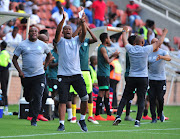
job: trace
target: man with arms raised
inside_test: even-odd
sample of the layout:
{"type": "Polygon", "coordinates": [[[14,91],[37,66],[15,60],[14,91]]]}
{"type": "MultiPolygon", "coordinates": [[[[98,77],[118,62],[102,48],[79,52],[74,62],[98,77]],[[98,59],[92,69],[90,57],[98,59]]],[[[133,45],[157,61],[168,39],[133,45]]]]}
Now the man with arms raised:
{"type": "Polygon", "coordinates": [[[142,116],[142,113],[144,109],[145,97],[145,93],[147,92],[148,82],[148,55],[154,51],[156,49],[162,44],[165,37],[168,31],[167,29],[164,29],[161,37],[158,42],[151,44],[153,45],[148,45],[144,47],[144,38],[141,36],[136,36],[135,42],[135,46],[130,45],[127,40],[126,33],[128,30],[127,26],[123,27],[122,35],[123,43],[126,49],[129,56],[130,64],[129,80],[126,83],[126,84],[122,98],[119,104],[119,105],[116,118],[114,122],[113,121],[113,125],[117,125],[121,122],[121,118],[120,117],[122,113],[124,107],[129,100],[132,99],[133,92],[137,87],[138,106],[138,110],[136,119],[135,123],[135,127],[139,127],[140,125],[140,120],[142,116]]]}
{"type": "Polygon", "coordinates": [[[81,99],[81,104],[80,108],[81,116],[80,120],[78,121],[78,125],[80,126],[82,131],[87,132],[88,130],[86,126],[85,120],[85,116],[87,108],[88,94],[87,96],[86,86],[81,72],[80,63],[79,51],[81,44],[84,40],[86,35],[86,27],[85,23],[84,16],[80,20],[82,28],[82,32],[80,35],[73,38],[72,35],[72,28],[68,25],[64,26],[64,29],[63,26],[64,21],[65,23],[66,15],[62,7],[63,13],[63,18],[57,27],[55,38],[55,43],[57,43],[57,48],[59,57],[58,62],[58,73],[57,75],[58,79],[58,83],[59,103],[59,120],[60,124],[58,128],[58,131],[65,131],[64,123],[66,110],[66,103],[68,99],[68,95],[70,87],[70,85],[72,85],[74,89],[79,95],[81,99]],[[63,27],[63,31],[64,37],[61,37],[61,33],[63,27]]]}

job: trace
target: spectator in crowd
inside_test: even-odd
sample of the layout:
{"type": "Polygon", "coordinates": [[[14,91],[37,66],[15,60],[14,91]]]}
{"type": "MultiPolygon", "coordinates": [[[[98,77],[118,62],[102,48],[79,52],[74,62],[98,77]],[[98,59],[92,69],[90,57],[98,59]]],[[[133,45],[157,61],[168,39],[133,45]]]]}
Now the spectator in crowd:
{"type": "Polygon", "coordinates": [[[61,5],[60,1],[56,1],[56,6],[52,9],[51,14],[53,14],[58,11],[59,11],[58,6],[60,3],[61,5]]]}
{"type": "Polygon", "coordinates": [[[68,15],[69,20],[71,18],[73,18],[73,13],[71,9],[70,8],[70,1],[68,0],[66,0],[66,4],[64,8],[64,10],[68,15]]]}
{"type": "Polygon", "coordinates": [[[155,29],[155,22],[152,20],[150,20],[149,23],[148,33],[147,36],[148,40],[148,44],[151,44],[151,40],[157,36],[157,31],[155,29]]]}
{"type": "Polygon", "coordinates": [[[46,69],[48,64],[50,60],[51,54],[47,44],[39,40],[38,39],[38,29],[35,27],[31,27],[29,31],[29,39],[27,39],[21,42],[14,52],[13,60],[12,60],[15,67],[18,70],[20,78],[21,78],[21,82],[24,88],[24,94],[23,94],[25,98],[29,103],[30,110],[29,113],[29,117],[33,117],[31,121],[31,126],[37,126],[37,117],[40,111],[42,102],[43,91],[44,91],[46,79],[45,78],[45,73],[44,69],[46,69]],[[22,71],[17,61],[20,55],[22,55],[22,71]],[[44,66],[43,65],[43,55],[47,53],[47,59],[44,66]]]}
{"type": "Polygon", "coordinates": [[[8,34],[7,33],[12,31],[13,29],[13,24],[14,24],[13,20],[12,20],[8,21],[8,22],[3,31],[4,34],[8,34]]]}
{"type": "Polygon", "coordinates": [[[147,18],[145,25],[138,30],[138,35],[139,35],[143,36],[145,41],[145,45],[149,44],[148,41],[148,35],[147,37],[148,34],[149,22],[152,20],[148,19],[147,18]]]}
{"type": "MultiPolygon", "coordinates": [[[[58,25],[63,18],[63,10],[61,6],[61,3],[58,3],[58,6],[57,4],[59,11],[56,12],[52,14],[50,21],[51,20],[52,20],[58,25]]],[[[67,14],[65,21],[63,25],[64,27],[66,25],[69,19],[68,16],[68,15],[65,11],[65,14],[67,14]]]]}
{"type": "Polygon", "coordinates": [[[170,46],[169,42],[171,41],[167,38],[165,38],[163,42],[163,43],[160,48],[169,52],[169,51],[173,51],[174,49],[170,46]]]}
{"type": "Polygon", "coordinates": [[[96,0],[98,1],[94,1],[92,7],[94,12],[94,16],[95,22],[96,27],[99,27],[105,25],[103,24],[105,13],[106,5],[104,1],[105,0],[96,0]]]}
{"type": "Polygon", "coordinates": [[[9,5],[9,12],[14,12],[14,3],[12,1],[9,5]]]}
{"type": "Polygon", "coordinates": [[[84,10],[85,13],[88,18],[88,21],[91,25],[93,22],[93,17],[92,6],[92,2],[90,1],[86,1],[85,6],[86,8],[84,10]]]}
{"type": "MultiPolygon", "coordinates": [[[[18,11],[16,12],[21,13],[26,13],[24,10],[24,6],[21,2],[18,7],[18,11]]],[[[20,20],[22,24],[23,24],[27,23],[27,19],[23,17],[19,17],[18,19],[20,20]]]]}
{"type": "Polygon", "coordinates": [[[3,12],[9,11],[9,6],[10,0],[1,0],[0,3],[0,11],[3,12]]]}
{"type": "Polygon", "coordinates": [[[7,43],[4,41],[2,41],[0,45],[0,50],[1,48],[0,55],[0,79],[2,94],[4,98],[3,101],[4,101],[5,109],[4,114],[7,115],[8,115],[8,103],[7,92],[7,88],[9,76],[9,72],[8,70],[11,65],[10,57],[9,53],[5,50],[7,46],[7,43]]]}
{"type": "Polygon", "coordinates": [[[111,15],[112,21],[112,26],[115,27],[121,22],[117,19],[117,15],[115,13],[111,15]]]}
{"type": "Polygon", "coordinates": [[[48,43],[49,41],[49,34],[47,29],[43,29],[41,30],[40,30],[39,34],[45,34],[48,38],[48,43]]]}
{"type": "Polygon", "coordinates": [[[22,40],[22,36],[18,33],[19,29],[18,27],[14,27],[13,31],[6,34],[6,36],[2,39],[5,40],[7,42],[20,43],[22,40]]]}
{"type": "Polygon", "coordinates": [[[141,19],[141,18],[138,14],[138,13],[141,9],[139,5],[134,3],[134,0],[129,0],[130,3],[126,5],[127,10],[126,8],[126,10],[129,18],[129,24],[132,28],[135,20],[136,19],[141,19]]]}
{"type": "Polygon", "coordinates": [[[68,24],[72,27],[72,32],[74,33],[76,31],[77,27],[77,19],[74,17],[70,19],[70,22],[72,23],[68,24]]]}
{"type": "Polygon", "coordinates": [[[37,5],[33,5],[32,8],[32,13],[30,17],[31,21],[30,19],[31,23],[35,24],[39,24],[40,23],[40,19],[38,15],[37,16],[38,10],[38,6],[37,5]]]}
{"type": "Polygon", "coordinates": [[[34,5],[33,1],[29,0],[26,0],[25,5],[25,12],[28,14],[32,14],[32,6],[34,5]]]}

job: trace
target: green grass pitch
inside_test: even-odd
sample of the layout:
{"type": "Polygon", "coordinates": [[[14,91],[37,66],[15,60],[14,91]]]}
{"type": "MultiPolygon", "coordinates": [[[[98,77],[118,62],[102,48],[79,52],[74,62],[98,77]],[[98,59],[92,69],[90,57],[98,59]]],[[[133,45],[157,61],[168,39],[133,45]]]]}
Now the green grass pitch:
{"type": "MultiPolygon", "coordinates": [[[[134,122],[124,121],[125,114],[122,115],[122,121],[119,126],[112,126],[112,121],[99,121],[100,125],[95,125],[87,121],[86,123],[88,128],[88,132],[86,133],[82,132],[80,128],[77,124],[72,124],[65,120],[65,132],[60,132],[56,130],[59,125],[59,121],[60,120],[56,119],[52,121],[45,122],[41,121],[37,122],[38,126],[34,127],[30,126],[30,121],[23,119],[18,119],[18,116],[4,116],[0,120],[0,138],[15,138],[20,139],[18,138],[40,139],[77,139],[180,139],[180,106],[165,106],[164,110],[165,116],[169,117],[169,120],[162,123],[159,120],[156,124],[152,124],[147,120],[141,120],[141,127],[134,127],[134,122]]],[[[18,111],[18,105],[9,105],[9,111],[18,111]]],[[[137,110],[137,106],[132,106],[131,109],[133,110],[137,110]]],[[[131,117],[135,118],[136,113],[131,113],[131,117]]],[[[77,120],[81,116],[77,113],[77,120]]],[[[106,117],[105,113],[102,117],[106,117]]],[[[150,117],[150,111],[149,114],[150,117]]],[[[87,118],[88,114],[86,117],[87,118]]]]}

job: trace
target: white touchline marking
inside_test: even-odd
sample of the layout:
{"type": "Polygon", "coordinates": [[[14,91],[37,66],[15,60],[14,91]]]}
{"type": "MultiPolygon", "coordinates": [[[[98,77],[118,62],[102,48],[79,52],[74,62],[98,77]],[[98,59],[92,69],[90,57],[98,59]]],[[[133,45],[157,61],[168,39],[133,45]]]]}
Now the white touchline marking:
{"type": "MultiPolygon", "coordinates": [[[[160,131],[165,130],[163,131],[168,130],[180,130],[180,128],[168,128],[166,129],[141,129],[127,130],[116,130],[102,131],[96,131],[82,132],[67,132],[55,133],[43,134],[39,134],[25,135],[10,136],[0,136],[0,138],[10,138],[25,137],[40,136],[50,135],[54,135],[69,134],[83,134],[87,133],[85,134],[90,133],[101,133],[116,132],[129,132],[136,131],[134,132],[138,131],[136,132],[141,131],[160,131]]],[[[145,132],[143,133],[147,133],[149,132],[145,132]]],[[[163,134],[165,133],[160,133],[163,134]]],[[[173,135],[172,133],[171,135],[173,135]]]]}

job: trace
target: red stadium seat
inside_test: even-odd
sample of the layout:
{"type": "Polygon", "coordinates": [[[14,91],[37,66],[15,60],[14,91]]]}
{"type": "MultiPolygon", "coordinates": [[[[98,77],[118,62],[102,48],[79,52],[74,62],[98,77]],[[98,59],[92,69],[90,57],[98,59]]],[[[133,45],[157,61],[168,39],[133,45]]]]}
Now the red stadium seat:
{"type": "Polygon", "coordinates": [[[126,24],[127,15],[128,14],[124,12],[124,14],[122,14],[120,18],[121,18],[121,24],[126,24]]]}
{"type": "Polygon", "coordinates": [[[116,15],[119,17],[123,15],[124,13],[124,11],[122,10],[117,9],[116,11],[116,15]]]}
{"type": "Polygon", "coordinates": [[[162,30],[163,29],[159,28],[154,29],[157,31],[157,35],[161,36],[162,34],[162,30]]]}
{"type": "Polygon", "coordinates": [[[135,19],[135,26],[140,27],[144,26],[144,22],[140,19],[135,19]]]}
{"type": "Polygon", "coordinates": [[[173,39],[174,40],[174,44],[176,44],[180,43],[180,37],[174,36],[173,39]]]}

